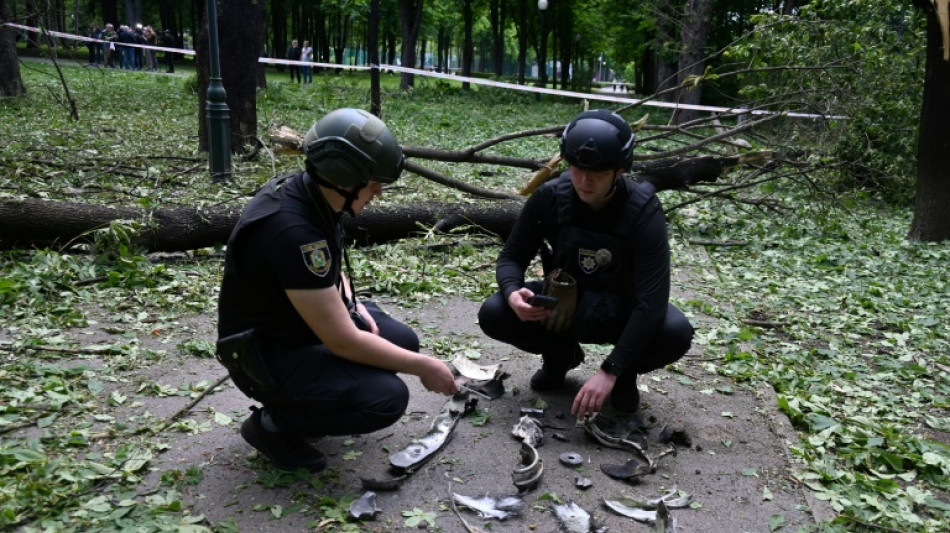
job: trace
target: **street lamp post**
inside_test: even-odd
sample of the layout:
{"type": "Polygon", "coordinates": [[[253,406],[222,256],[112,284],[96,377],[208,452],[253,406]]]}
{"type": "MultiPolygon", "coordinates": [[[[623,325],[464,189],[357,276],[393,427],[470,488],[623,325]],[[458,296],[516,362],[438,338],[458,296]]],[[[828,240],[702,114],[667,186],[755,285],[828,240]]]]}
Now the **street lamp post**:
{"type": "Polygon", "coordinates": [[[218,31],[215,0],[207,0],[207,18],[208,26],[210,73],[206,104],[207,111],[210,170],[212,181],[218,181],[231,178],[230,120],[229,109],[226,103],[226,92],[221,79],[219,54],[218,31]]]}
{"type": "Polygon", "coordinates": [[[546,86],[547,78],[547,66],[546,68],[547,58],[546,17],[546,10],[548,6],[548,0],[538,0],[537,5],[541,15],[541,36],[539,56],[539,65],[540,87],[544,88],[546,86]]]}

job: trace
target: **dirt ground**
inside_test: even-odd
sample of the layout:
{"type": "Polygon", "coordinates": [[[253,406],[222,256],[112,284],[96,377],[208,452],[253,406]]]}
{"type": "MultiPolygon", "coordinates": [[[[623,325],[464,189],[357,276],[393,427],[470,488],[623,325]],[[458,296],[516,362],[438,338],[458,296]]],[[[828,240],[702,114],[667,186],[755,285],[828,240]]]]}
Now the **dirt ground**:
{"type": "MultiPolygon", "coordinates": [[[[777,531],[793,531],[828,515],[789,474],[796,467],[789,450],[796,440],[787,418],[778,411],[772,389],[754,389],[714,374],[716,361],[703,358],[698,345],[673,368],[641,377],[642,417],[648,424],[649,453],[659,453],[658,433],[666,424],[685,430],[692,444],[658,460],[658,470],[634,483],[612,479],[601,471],[600,465],[625,463],[632,452],[603,447],[586,436],[569,414],[571,400],[585,378],[593,373],[604,356],[589,352],[586,363],[569,374],[566,391],[540,395],[529,390],[528,380],[540,362],[539,358],[483,337],[475,321],[479,303],[452,297],[421,309],[404,309],[384,300],[379,304],[394,316],[414,326],[426,346],[447,337],[466,345],[478,342],[480,366],[499,363],[509,376],[504,397],[491,401],[479,400],[478,408],[487,410],[488,422],[480,427],[463,417],[449,443],[431,461],[407,479],[398,491],[376,493],[379,513],[362,527],[375,532],[404,529],[404,512],[416,509],[435,514],[435,531],[462,532],[467,531],[450,507],[451,492],[473,497],[518,495],[523,499],[521,514],[502,522],[483,520],[464,508],[459,510],[470,524],[492,532],[561,531],[552,508],[555,499],[576,503],[612,532],[648,532],[654,528],[608,510],[602,501],[627,496],[653,498],[674,488],[694,496],[694,508],[673,510],[679,532],[767,532],[784,523],[777,531]],[[545,469],[538,487],[519,495],[510,473],[520,465],[520,444],[510,434],[524,407],[547,406],[539,421],[546,425],[544,444],[538,448],[545,469]],[[575,452],[585,459],[580,467],[566,467],[558,461],[563,452],[575,452]],[[594,485],[586,490],[574,486],[577,475],[589,478],[594,485]],[[552,438],[556,432],[566,440],[552,438]]],[[[181,487],[194,514],[203,514],[215,523],[232,518],[242,531],[307,531],[315,528],[315,494],[338,500],[362,496],[361,477],[387,478],[388,457],[428,431],[446,398],[425,391],[416,377],[404,376],[413,394],[406,416],[394,426],[373,434],[324,438],[317,445],[330,456],[328,470],[314,478],[278,474],[237,433],[251,403],[228,382],[191,409],[186,418],[205,422],[206,431],[191,435],[169,429],[162,433],[171,449],[153,459],[150,483],[156,483],[163,470],[198,468],[203,474],[197,484],[181,487]],[[213,422],[216,411],[234,419],[225,425],[213,422]]],[[[167,357],[164,363],[145,370],[146,378],[165,383],[213,381],[226,375],[214,360],[181,355],[167,357]]],[[[145,403],[152,417],[170,417],[189,402],[189,397],[136,394],[133,383],[124,384],[131,399],[145,403]]],[[[214,340],[214,317],[194,317],[179,324],[182,338],[214,340]]],[[[673,296],[689,299],[687,279],[679,279],[673,296]]],[[[699,330],[709,321],[704,316],[691,317],[699,330]]]]}

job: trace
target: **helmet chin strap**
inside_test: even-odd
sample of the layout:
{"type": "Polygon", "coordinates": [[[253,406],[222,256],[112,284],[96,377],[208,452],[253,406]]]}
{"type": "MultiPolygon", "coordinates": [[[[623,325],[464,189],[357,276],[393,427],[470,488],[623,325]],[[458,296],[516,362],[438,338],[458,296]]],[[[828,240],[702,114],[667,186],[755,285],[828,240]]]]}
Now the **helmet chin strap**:
{"type": "Polygon", "coordinates": [[[341,195],[344,199],[343,211],[352,217],[356,216],[353,210],[353,202],[358,198],[360,191],[368,185],[368,183],[364,183],[354,188],[351,192],[333,183],[316,173],[307,172],[307,175],[311,177],[317,184],[328,188],[341,195]]]}

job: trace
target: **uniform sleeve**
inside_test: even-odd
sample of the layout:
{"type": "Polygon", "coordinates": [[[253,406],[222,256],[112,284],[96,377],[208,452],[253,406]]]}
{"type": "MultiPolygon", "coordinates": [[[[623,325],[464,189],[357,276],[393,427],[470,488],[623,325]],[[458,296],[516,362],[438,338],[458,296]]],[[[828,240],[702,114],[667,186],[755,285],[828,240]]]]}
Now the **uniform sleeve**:
{"type": "Polygon", "coordinates": [[[632,278],[625,299],[634,303],[632,311],[617,343],[608,358],[621,373],[634,361],[646,356],[645,351],[655,332],[659,331],[667,311],[670,289],[670,256],[665,215],[654,197],[653,202],[656,208],[638,221],[633,238],[634,257],[632,278]]]}
{"type": "Polygon", "coordinates": [[[553,211],[554,203],[553,187],[543,187],[532,195],[524,205],[498,258],[496,265],[496,281],[506,302],[510,294],[524,286],[526,270],[540,249],[543,241],[545,221],[553,211]]]}
{"type": "Polygon", "coordinates": [[[285,289],[320,289],[334,286],[339,268],[339,251],[331,238],[298,217],[288,215],[275,217],[263,225],[257,236],[264,241],[259,249],[263,251],[261,258],[274,275],[279,285],[285,289]]]}

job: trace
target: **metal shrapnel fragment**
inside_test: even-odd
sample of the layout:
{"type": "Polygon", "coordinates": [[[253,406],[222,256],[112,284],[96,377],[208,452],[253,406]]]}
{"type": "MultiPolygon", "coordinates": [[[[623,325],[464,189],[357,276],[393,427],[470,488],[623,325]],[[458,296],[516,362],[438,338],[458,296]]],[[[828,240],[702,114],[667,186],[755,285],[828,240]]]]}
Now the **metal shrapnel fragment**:
{"type": "Polygon", "coordinates": [[[376,492],[368,491],[361,497],[350,504],[349,513],[354,519],[361,520],[373,519],[376,513],[380,512],[376,505],[376,492]]]}
{"type": "Polygon", "coordinates": [[[648,510],[637,507],[633,507],[626,505],[620,501],[616,500],[608,500],[604,499],[604,504],[610,509],[618,514],[628,517],[640,522],[651,524],[656,524],[657,512],[654,510],[648,510]]]}
{"type": "Polygon", "coordinates": [[[537,451],[533,446],[523,442],[520,451],[520,467],[514,470],[512,474],[513,482],[516,487],[519,491],[525,491],[534,488],[540,480],[543,473],[543,461],[541,460],[537,451]]]}
{"type": "Polygon", "coordinates": [[[656,529],[658,533],[677,533],[677,524],[675,519],[670,512],[665,502],[661,501],[658,506],[657,511],[657,518],[656,529]]]}
{"type": "Polygon", "coordinates": [[[556,515],[563,529],[570,533],[590,533],[593,528],[593,521],[591,515],[586,511],[572,501],[565,504],[553,506],[556,515]]]}
{"type": "Polygon", "coordinates": [[[373,491],[394,491],[399,489],[404,481],[408,478],[407,474],[393,478],[384,480],[360,477],[362,487],[363,489],[373,491]]]}
{"type": "Polygon", "coordinates": [[[582,455],[576,452],[566,452],[559,455],[559,460],[562,464],[566,466],[573,467],[583,464],[583,459],[582,455]]]}
{"type": "Polygon", "coordinates": [[[541,425],[537,419],[527,415],[521,417],[518,423],[513,426],[512,435],[516,439],[528,444],[533,447],[540,447],[543,443],[543,430],[541,425]]]}
{"type": "Polygon", "coordinates": [[[614,479],[630,481],[628,480],[652,473],[649,466],[636,458],[632,458],[623,465],[613,464],[601,464],[601,470],[610,477],[614,479]]]}
{"type": "Polygon", "coordinates": [[[456,396],[446,401],[441,411],[434,419],[430,429],[425,435],[413,440],[405,449],[390,455],[390,464],[397,472],[408,473],[413,472],[434,456],[451,438],[460,417],[474,408],[478,401],[456,396]]]}
{"type": "Polygon", "coordinates": [[[453,498],[456,503],[470,509],[478,514],[478,516],[484,519],[495,518],[502,521],[519,513],[522,505],[522,500],[514,496],[509,496],[497,499],[489,496],[478,498],[471,497],[453,493],[453,498]]]}

